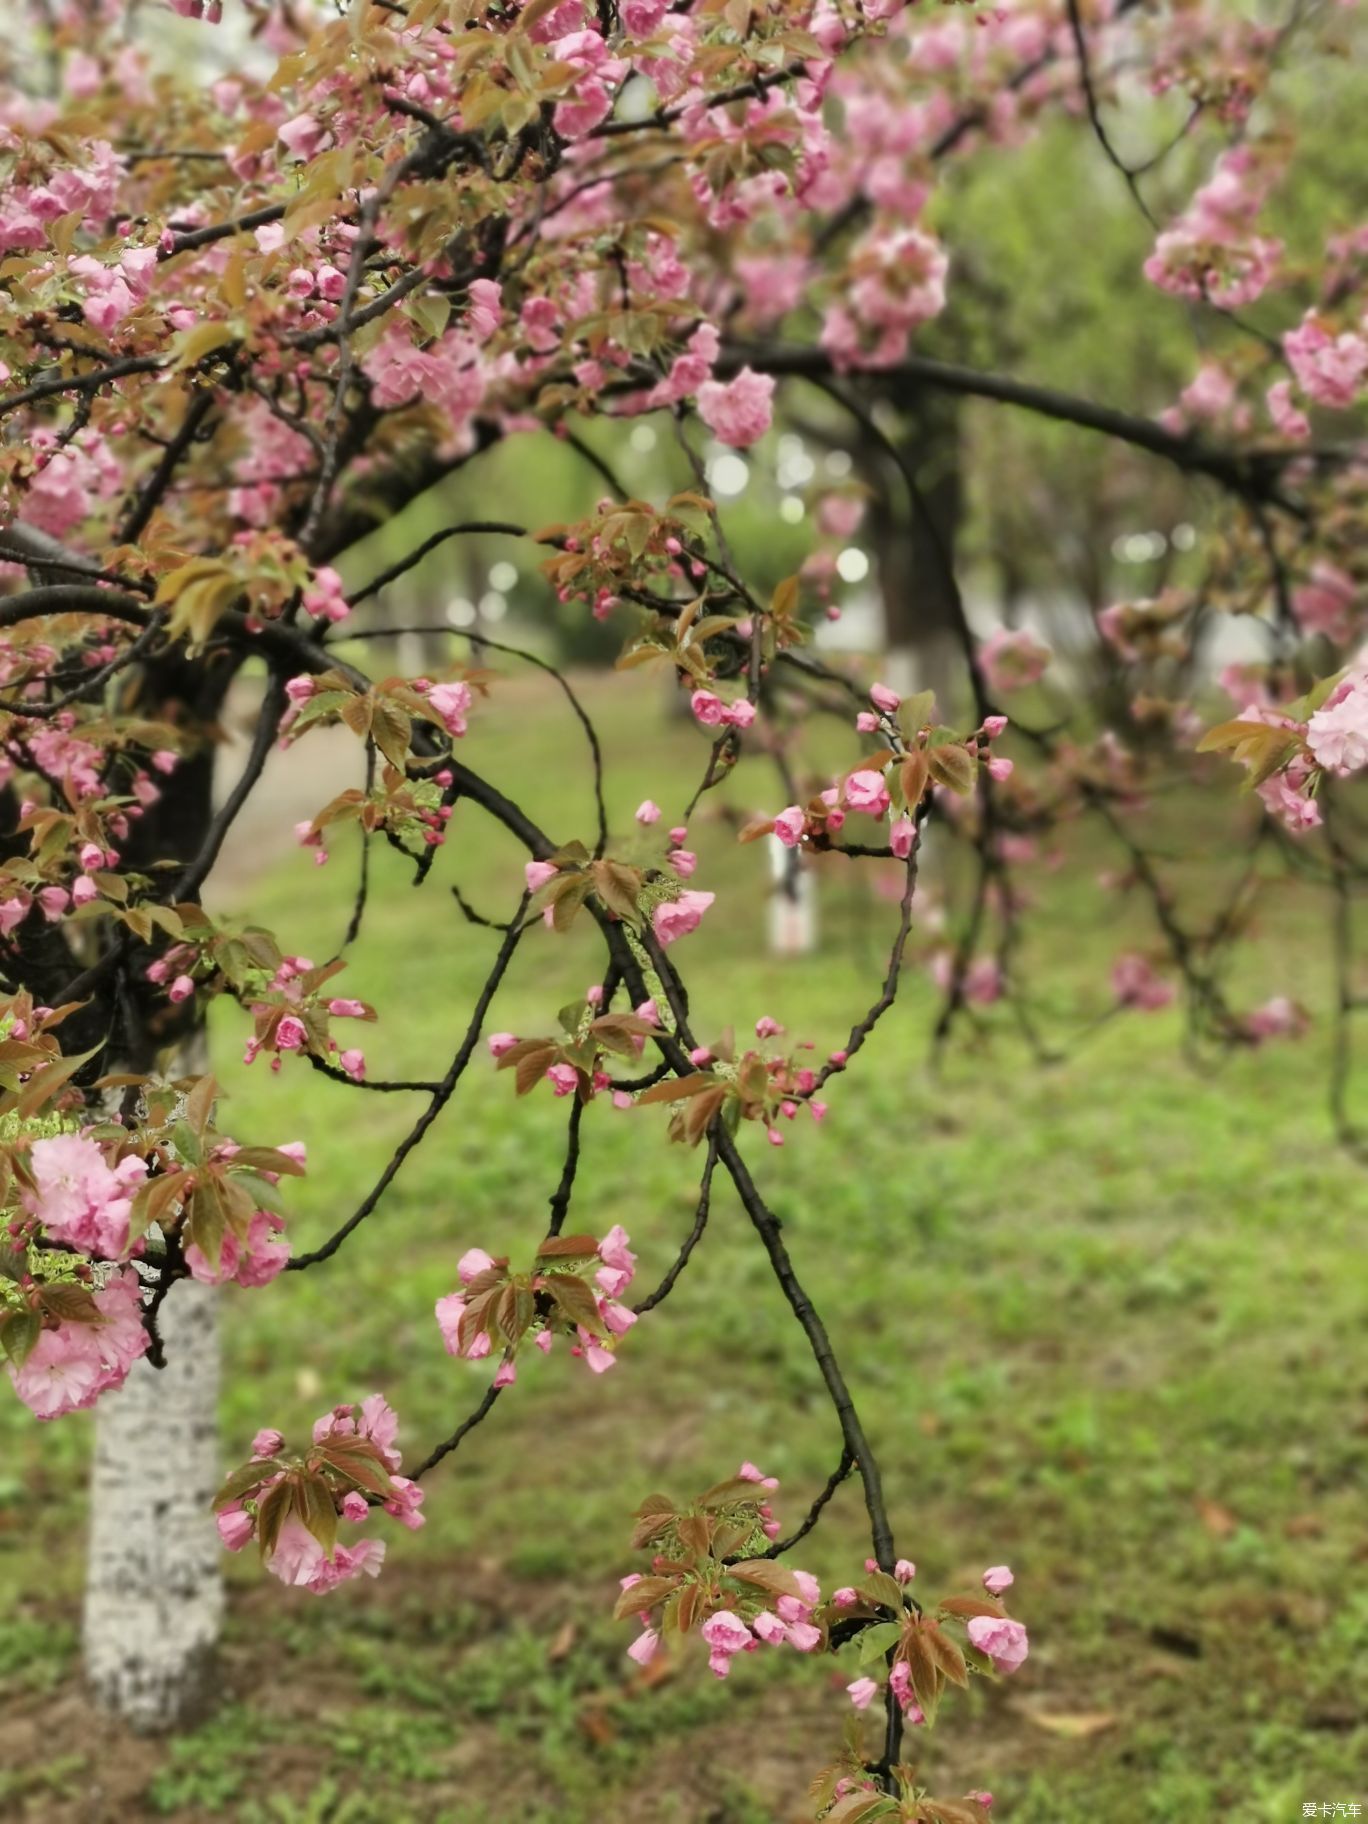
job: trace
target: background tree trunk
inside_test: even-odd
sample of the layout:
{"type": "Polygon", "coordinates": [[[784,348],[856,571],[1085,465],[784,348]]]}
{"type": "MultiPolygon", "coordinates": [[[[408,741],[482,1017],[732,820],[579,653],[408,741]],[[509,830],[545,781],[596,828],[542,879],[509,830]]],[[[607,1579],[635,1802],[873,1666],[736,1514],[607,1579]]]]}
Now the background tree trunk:
{"type": "Polygon", "coordinates": [[[899,424],[889,432],[917,482],[936,533],[932,534],[908,505],[904,484],[882,453],[871,448],[860,459],[876,469],[869,525],[885,612],[887,682],[905,696],[925,688],[935,690],[941,718],[950,722],[965,692],[964,670],[951,593],[945,573],[945,557],[953,561],[963,510],[958,437],[958,407],[955,399],[900,381],[889,386],[883,396],[897,409],[899,424]]]}

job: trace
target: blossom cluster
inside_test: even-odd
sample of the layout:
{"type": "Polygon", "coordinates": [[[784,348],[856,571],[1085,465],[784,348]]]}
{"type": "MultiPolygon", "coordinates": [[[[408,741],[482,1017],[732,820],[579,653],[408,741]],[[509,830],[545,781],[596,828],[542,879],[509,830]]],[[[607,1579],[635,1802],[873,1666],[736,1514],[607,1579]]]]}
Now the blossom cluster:
{"type": "Polygon", "coordinates": [[[25,1088],[9,1096],[0,1129],[5,1247],[0,1256],[0,1343],[16,1393],[42,1419],[81,1409],[124,1381],[132,1364],[151,1347],[145,1320],[145,1289],[180,1276],[260,1288],[279,1274],[291,1254],[278,1199],[279,1179],[304,1172],[305,1149],[301,1142],[274,1148],[242,1146],[213,1127],[214,1079],[199,1078],[188,1089],[132,1078],[140,1113],[72,1127],[66,1111],[70,1065],[55,1049],[46,1011],[19,997],[7,1003],[4,1023],[11,1060],[24,1064],[25,1088]]]}
{"type": "Polygon", "coordinates": [[[447,1354],[476,1361],[502,1350],[493,1385],[501,1388],[517,1380],[517,1354],[526,1340],[543,1354],[549,1354],[558,1335],[569,1339],[571,1355],[582,1359],[593,1374],[602,1374],[616,1365],[618,1344],[639,1318],[620,1298],[634,1277],[636,1260],[625,1231],[616,1223],[601,1240],[585,1235],[550,1235],[540,1244],[531,1271],[511,1274],[507,1257],[496,1257],[479,1248],[467,1249],[456,1265],[460,1288],[439,1299],[434,1310],[447,1354]]]}
{"type": "Polygon", "coordinates": [[[770,1498],[780,1484],[748,1461],[732,1477],[706,1491],[685,1509],[677,1509],[666,1496],[652,1496],[639,1507],[632,1545],[652,1551],[650,1570],[624,1575],[615,1614],[638,1622],[642,1630],[626,1651],[637,1664],[648,1665],[671,1639],[697,1632],[708,1651],[708,1666],[717,1678],[728,1677],[734,1658],[762,1647],[786,1645],[807,1654],[825,1646],[825,1630],[813,1620],[822,1598],[817,1580],[808,1573],[782,1567],[768,1549],[780,1532],[770,1498]]]}
{"type": "Polygon", "coordinates": [[[314,1422],[310,1446],[292,1451],[279,1431],[261,1429],[253,1440],[251,1460],[229,1476],[214,1505],[222,1544],[235,1553],[256,1540],[264,1567],[286,1585],[323,1595],[358,1575],[378,1576],[385,1557],[386,1541],[372,1537],[339,1536],[339,1526],[361,1527],[378,1508],[412,1531],[424,1525],[422,1486],[399,1473],[403,1457],[396,1446],[398,1418],[382,1395],[374,1393],[358,1405],[340,1404],[314,1422]]]}

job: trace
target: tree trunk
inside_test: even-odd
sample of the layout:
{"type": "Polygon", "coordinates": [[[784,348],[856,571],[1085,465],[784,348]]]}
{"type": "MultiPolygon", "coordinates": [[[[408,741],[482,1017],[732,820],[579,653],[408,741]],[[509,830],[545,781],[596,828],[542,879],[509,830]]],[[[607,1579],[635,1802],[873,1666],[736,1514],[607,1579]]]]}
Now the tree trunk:
{"type": "Polygon", "coordinates": [[[890,433],[918,483],[934,532],[910,509],[900,477],[882,466],[869,519],[885,610],[887,682],[904,696],[926,688],[935,691],[940,717],[951,722],[965,692],[964,669],[951,591],[945,572],[945,557],[953,559],[963,509],[959,466],[957,401],[902,382],[892,386],[886,396],[898,411],[902,423],[890,433]]]}
{"type": "Polygon", "coordinates": [[[188,1280],[176,1284],[158,1314],[167,1363],[160,1371],[139,1360],[122,1388],[101,1398],[96,1408],[84,1636],[86,1674],[98,1700],[138,1732],[174,1727],[205,1702],[224,1603],[220,1565],[221,1551],[210,1505],[220,1479],[216,1418],[219,1366],[216,1289],[188,1280]]]}
{"type": "MultiPolygon", "coordinates": [[[[219,1368],[218,1290],[185,1278],[172,1287],[158,1314],[165,1366],[136,1362],[121,1390],[104,1395],[96,1406],[83,1638],[86,1675],[97,1700],[139,1733],[173,1728],[206,1706],[224,1603],[220,1547],[211,1504],[221,1478],[217,1436],[219,1368]]],[[[145,957],[135,950],[107,1068],[149,1071],[159,1062],[170,1078],[206,1070],[208,1046],[190,1002],[178,1010],[143,994],[145,957]]],[[[210,823],[213,793],[213,743],[206,741],[167,781],[161,800],[131,829],[124,860],[131,867],[194,856],[210,823]]],[[[146,669],[135,685],[151,713],[186,715],[194,727],[213,727],[223,707],[231,672],[173,658],[146,669]]]]}

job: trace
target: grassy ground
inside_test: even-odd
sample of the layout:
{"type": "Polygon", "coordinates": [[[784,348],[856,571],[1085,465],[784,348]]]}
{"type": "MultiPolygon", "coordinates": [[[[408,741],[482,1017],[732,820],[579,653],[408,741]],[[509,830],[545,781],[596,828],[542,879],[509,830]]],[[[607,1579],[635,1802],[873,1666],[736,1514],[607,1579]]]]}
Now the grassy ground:
{"type": "MultiPolygon", "coordinates": [[[[898,1006],[833,1096],[830,1120],[755,1162],[833,1332],[883,1460],[900,1542],[931,1591],[1008,1559],[1034,1647],[1012,1683],[947,1704],[923,1761],[937,1790],[991,1787],[1009,1824],[1151,1824],[1224,1818],[1282,1824],[1308,1800],[1365,1800],[1364,1458],[1368,1455],[1355,1242],[1363,1179],[1326,1137],[1323,1032],[1201,1072],[1183,1062],[1177,1014],[1116,1019],[1056,1068],[1033,1065],[1004,1014],[933,1074],[925,1063],[932,990],[913,967],[898,1006]]],[[[218,1714],[172,1744],[128,1744],[90,1715],[78,1693],[76,1651],[88,1421],[38,1427],[13,1401],[0,1402],[0,1547],[9,1602],[0,1632],[0,1815],[41,1824],[151,1818],[265,1824],[789,1824],[839,1729],[846,1702],[825,1668],[778,1654],[746,1662],[720,1687],[693,1654],[648,1685],[622,1656],[629,1630],[606,1621],[635,1502],[658,1486],[687,1493],[752,1456],[783,1479],[781,1514],[804,1509],[840,1448],[813,1364],[734,1201],[721,1195],[706,1244],[669,1303],[635,1332],[615,1373],[594,1382],[562,1356],[539,1362],[432,1482],[426,1531],[394,1538],[382,1580],[316,1602],[235,1561],[218,1714]]],[[[297,1428],[329,1403],[384,1388],[417,1455],[477,1398],[483,1373],[444,1357],[431,1311],[467,1244],[518,1252],[539,1234],[559,1163],[565,1105],[540,1094],[515,1107],[510,1082],[481,1063],[381,1208],[332,1264],[228,1301],[225,1455],[237,1461],[258,1424],[297,1428]]],[[[383,855],[369,925],[346,982],[385,1010],[367,1048],[375,1075],[441,1069],[493,947],[454,913],[451,879],[500,917],[516,894],[519,856],[463,806],[432,882],[419,894],[383,855]]],[[[823,911],[833,942],[820,960],[754,963],[764,858],[699,818],[700,882],[720,891],[710,922],[683,947],[704,1035],[772,1013],[827,1051],[872,993],[894,908],[848,871],[824,878],[823,911]]],[[[316,1167],[295,1198],[297,1246],[314,1245],[351,1209],[417,1111],[407,1098],[354,1095],[299,1070],[240,1070],[241,1018],[228,1009],[215,1023],[234,1131],[258,1141],[307,1138],[316,1167]]],[[[586,1121],[583,1227],[626,1224],[651,1284],[687,1226],[697,1157],[663,1145],[663,1116],[602,1109],[586,1121]]],[[[1095,884],[1115,858],[1099,833],[1078,831],[1065,866],[1040,878],[1032,962],[1056,1020],[1102,1010],[1111,956],[1144,925],[1095,884]]],[[[561,837],[590,831],[573,727],[553,699],[519,681],[496,734],[476,726],[466,750],[561,837]]],[[[635,675],[592,685],[613,760],[644,751],[611,804],[618,829],[647,790],[673,814],[705,760],[696,730],[660,722],[654,692],[635,675]]],[[[326,955],[344,923],[353,859],[342,850],[325,874],[291,854],[251,894],[253,909],[299,950],[326,955]]],[[[492,1024],[533,1033],[600,972],[589,932],[527,943],[492,1024]]],[[[1323,1007],[1322,960],[1275,879],[1244,971],[1249,1000],[1287,989],[1323,1007]]],[[[846,1578],[866,1549],[854,1486],[836,1499],[801,1559],[825,1580],[846,1578]]],[[[1207,857],[1193,890],[1208,890],[1232,809],[1223,779],[1183,838],[1207,857]]],[[[731,788],[738,806],[775,802],[759,767],[731,788]]]]}

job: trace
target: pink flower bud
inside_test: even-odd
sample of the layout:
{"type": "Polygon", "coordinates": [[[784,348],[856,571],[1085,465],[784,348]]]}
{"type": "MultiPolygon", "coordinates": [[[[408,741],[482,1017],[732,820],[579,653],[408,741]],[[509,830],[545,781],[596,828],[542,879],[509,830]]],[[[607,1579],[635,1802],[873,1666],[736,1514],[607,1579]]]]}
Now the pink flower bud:
{"type": "Polygon", "coordinates": [[[792,848],[800,845],[806,828],[806,815],[800,807],[790,805],[774,819],[774,834],[785,847],[792,848]]]}
{"type": "Polygon", "coordinates": [[[890,845],[895,856],[900,859],[905,860],[909,857],[917,839],[916,826],[908,816],[902,816],[894,822],[890,830],[890,845]]]}
{"type": "Polygon", "coordinates": [[[254,1523],[250,1515],[240,1508],[230,1508],[216,1515],[216,1523],[221,1541],[225,1548],[231,1551],[240,1551],[254,1534],[254,1523]]]}

